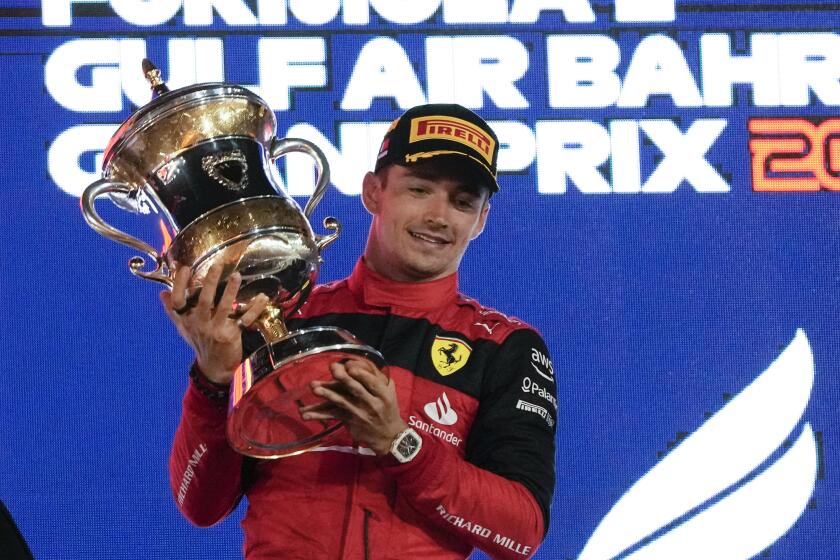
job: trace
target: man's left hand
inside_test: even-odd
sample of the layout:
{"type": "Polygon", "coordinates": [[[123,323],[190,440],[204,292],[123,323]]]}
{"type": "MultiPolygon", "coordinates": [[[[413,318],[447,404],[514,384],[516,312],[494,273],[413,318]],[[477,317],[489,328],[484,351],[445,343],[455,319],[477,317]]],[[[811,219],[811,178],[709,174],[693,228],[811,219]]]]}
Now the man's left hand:
{"type": "Polygon", "coordinates": [[[352,359],[347,361],[334,363],[330,366],[333,381],[312,381],[311,385],[312,393],[326,401],[299,409],[304,420],[323,420],[336,419],[343,420],[354,440],[368,445],[378,455],[387,454],[395,437],[408,427],[400,415],[394,381],[367,360],[352,359]]]}

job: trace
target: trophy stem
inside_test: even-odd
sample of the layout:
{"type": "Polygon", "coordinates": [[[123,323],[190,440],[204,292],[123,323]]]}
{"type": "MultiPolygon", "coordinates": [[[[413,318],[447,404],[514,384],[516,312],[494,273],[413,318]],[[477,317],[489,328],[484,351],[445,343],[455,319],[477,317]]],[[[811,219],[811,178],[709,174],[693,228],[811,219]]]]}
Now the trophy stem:
{"type": "Polygon", "coordinates": [[[269,306],[260,316],[256,321],[257,327],[267,344],[271,344],[285,337],[289,332],[284,323],[282,315],[282,310],[273,306],[269,306]]]}

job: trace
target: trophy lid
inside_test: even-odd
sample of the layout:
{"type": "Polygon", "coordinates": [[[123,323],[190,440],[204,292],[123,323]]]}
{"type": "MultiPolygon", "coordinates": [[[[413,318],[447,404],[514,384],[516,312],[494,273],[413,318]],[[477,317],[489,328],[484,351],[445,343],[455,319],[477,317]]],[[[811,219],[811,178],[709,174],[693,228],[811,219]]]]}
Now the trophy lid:
{"type": "Polygon", "coordinates": [[[232,84],[212,82],[191,85],[169,91],[163,82],[150,79],[155,97],[124,121],[112,137],[104,152],[103,176],[139,186],[146,176],[183,150],[205,141],[225,137],[241,137],[252,138],[264,146],[268,145],[276,130],[276,119],[273,112],[264,100],[246,88],[232,84]]]}

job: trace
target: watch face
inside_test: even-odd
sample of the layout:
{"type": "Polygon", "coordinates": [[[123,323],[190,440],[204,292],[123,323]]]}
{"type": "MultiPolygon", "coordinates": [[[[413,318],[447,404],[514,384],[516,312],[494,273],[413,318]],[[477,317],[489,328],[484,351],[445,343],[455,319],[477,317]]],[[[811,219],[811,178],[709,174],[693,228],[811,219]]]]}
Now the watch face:
{"type": "Polygon", "coordinates": [[[409,457],[417,450],[419,443],[418,439],[413,434],[409,433],[402,438],[398,444],[397,449],[400,454],[404,457],[409,457]]]}

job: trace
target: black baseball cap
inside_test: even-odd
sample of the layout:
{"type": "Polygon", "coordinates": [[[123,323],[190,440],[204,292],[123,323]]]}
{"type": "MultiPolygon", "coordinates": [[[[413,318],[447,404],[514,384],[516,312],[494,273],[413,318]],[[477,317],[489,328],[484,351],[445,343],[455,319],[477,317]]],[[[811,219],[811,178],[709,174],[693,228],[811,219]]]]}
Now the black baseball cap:
{"type": "Polygon", "coordinates": [[[459,165],[465,165],[485,182],[491,193],[498,192],[499,188],[496,176],[499,145],[497,136],[486,122],[474,112],[458,104],[426,104],[409,109],[391,124],[382,141],[375,167],[375,172],[391,164],[409,166],[426,162],[433,158],[455,156],[459,161],[459,165]]]}

